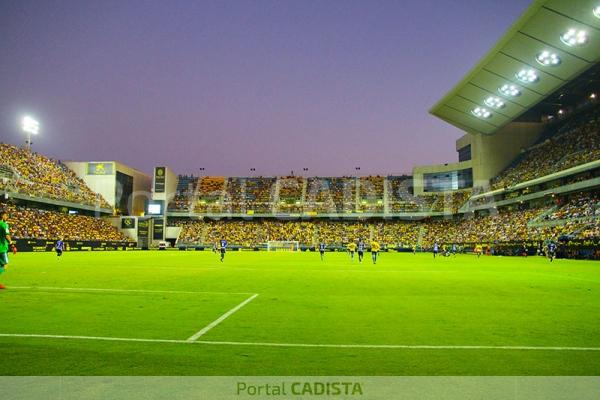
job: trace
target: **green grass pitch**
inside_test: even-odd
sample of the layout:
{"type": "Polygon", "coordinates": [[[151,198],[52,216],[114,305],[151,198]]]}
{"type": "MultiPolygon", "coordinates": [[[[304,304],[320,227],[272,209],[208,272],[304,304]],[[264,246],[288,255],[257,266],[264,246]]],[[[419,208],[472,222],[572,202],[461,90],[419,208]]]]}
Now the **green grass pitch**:
{"type": "Polygon", "coordinates": [[[516,258],[462,255],[434,260],[430,254],[381,254],[378,264],[373,266],[368,252],[362,265],[342,253],[327,253],[322,263],[317,253],[229,252],[223,264],[213,252],[142,252],[66,253],[59,262],[54,254],[21,253],[11,257],[11,264],[2,278],[8,289],[0,292],[0,375],[600,375],[600,263],[559,259],[552,263],[542,257],[516,258]]]}

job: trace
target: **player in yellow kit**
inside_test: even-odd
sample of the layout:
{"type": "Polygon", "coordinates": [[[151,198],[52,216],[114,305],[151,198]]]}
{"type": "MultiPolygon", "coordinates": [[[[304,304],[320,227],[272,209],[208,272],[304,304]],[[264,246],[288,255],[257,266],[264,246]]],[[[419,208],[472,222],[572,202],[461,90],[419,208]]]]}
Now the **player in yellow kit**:
{"type": "Polygon", "coordinates": [[[478,258],[480,257],[483,251],[482,245],[480,244],[476,244],[474,251],[478,258]]]}
{"type": "Polygon", "coordinates": [[[380,250],[380,245],[377,241],[373,240],[371,244],[371,251],[373,264],[376,264],[377,258],[377,256],[380,250]]]}
{"type": "Polygon", "coordinates": [[[356,243],[352,242],[350,242],[349,244],[348,242],[347,248],[350,254],[350,255],[352,262],[354,258],[354,254],[355,252],[357,247],[356,243]]]}

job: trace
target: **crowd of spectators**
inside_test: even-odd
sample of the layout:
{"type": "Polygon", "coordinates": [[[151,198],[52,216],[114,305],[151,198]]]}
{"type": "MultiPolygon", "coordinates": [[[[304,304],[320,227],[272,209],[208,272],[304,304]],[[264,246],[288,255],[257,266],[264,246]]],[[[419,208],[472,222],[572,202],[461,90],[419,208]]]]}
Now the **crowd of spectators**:
{"type": "Polygon", "coordinates": [[[185,210],[189,210],[195,193],[198,182],[198,178],[192,175],[179,175],[178,180],[177,191],[175,196],[169,204],[169,209],[178,211],[185,210]]]}
{"type": "Polygon", "coordinates": [[[384,210],[384,178],[380,176],[368,176],[360,178],[359,188],[360,196],[360,201],[357,206],[359,211],[363,212],[378,213],[382,213],[384,210]]]}
{"type": "Polygon", "coordinates": [[[0,190],[6,190],[23,194],[33,197],[59,200],[94,206],[98,205],[103,208],[110,208],[106,200],[89,189],[86,184],[62,163],[26,149],[7,144],[0,143],[0,165],[2,165],[3,177],[0,181],[0,190]]]}
{"type": "Polygon", "coordinates": [[[305,204],[305,211],[312,211],[320,213],[341,213],[354,211],[356,202],[356,179],[352,177],[315,177],[308,178],[306,199],[305,204]]]}
{"type": "Polygon", "coordinates": [[[424,204],[423,199],[413,195],[413,184],[412,177],[408,176],[388,176],[387,180],[389,187],[388,191],[389,195],[390,210],[393,212],[414,212],[425,211],[423,208],[424,204]]]}
{"type": "Polygon", "coordinates": [[[102,219],[84,215],[70,214],[54,211],[44,210],[19,206],[9,206],[5,209],[9,212],[9,217],[8,221],[13,238],[18,239],[45,239],[54,240],[59,239],[68,240],[91,241],[97,240],[102,241],[127,241],[126,237],[116,228],[106,221],[102,219]]]}
{"type": "Polygon", "coordinates": [[[552,136],[526,150],[520,157],[517,162],[497,176],[492,182],[492,189],[508,187],[582,164],[600,159],[600,112],[597,108],[580,116],[561,128],[552,136]]]}
{"type": "Polygon", "coordinates": [[[465,190],[461,191],[457,191],[436,194],[427,196],[435,199],[431,206],[431,211],[438,212],[457,213],[461,206],[466,203],[471,194],[471,190],[465,190]]]}
{"type": "Polygon", "coordinates": [[[197,178],[181,175],[176,195],[169,205],[170,210],[189,210],[191,204],[195,213],[268,213],[286,213],[290,214],[313,213],[343,214],[356,212],[381,214],[387,209],[392,212],[402,212],[455,211],[467,200],[468,192],[461,192],[450,194],[430,194],[416,197],[412,193],[412,179],[406,176],[328,177],[311,177],[307,178],[294,176],[276,177],[207,177],[197,178]],[[388,192],[387,200],[385,195],[386,187],[388,192]],[[390,207],[386,209],[386,199],[390,207]]]}
{"type": "Polygon", "coordinates": [[[548,212],[548,208],[491,210],[487,215],[452,217],[454,218],[430,218],[415,221],[389,220],[343,221],[327,219],[316,219],[309,221],[254,220],[246,221],[225,220],[204,222],[200,221],[180,221],[175,224],[183,227],[181,238],[182,242],[201,243],[210,243],[224,237],[232,243],[253,246],[263,244],[270,240],[280,240],[297,241],[304,245],[314,245],[320,242],[325,242],[331,245],[343,245],[361,238],[367,241],[375,239],[384,244],[395,246],[410,247],[417,245],[427,248],[432,247],[435,242],[464,244],[501,242],[557,239],[565,235],[576,238],[587,238],[600,235],[600,216],[597,211],[598,198],[593,196],[576,196],[553,214],[565,220],[558,224],[529,224],[544,213],[548,212]],[[576,219],[583,215],[593,217],[583,221],[576,219]]]}
{"type": "Polygon", "coordinates": [[[569,197],[563,205],[552,213],[546,216],[546,220],[555,220],[570,219],[592,217],[600,217],[600,195],[596,192],[581,192],[569,197]]]}

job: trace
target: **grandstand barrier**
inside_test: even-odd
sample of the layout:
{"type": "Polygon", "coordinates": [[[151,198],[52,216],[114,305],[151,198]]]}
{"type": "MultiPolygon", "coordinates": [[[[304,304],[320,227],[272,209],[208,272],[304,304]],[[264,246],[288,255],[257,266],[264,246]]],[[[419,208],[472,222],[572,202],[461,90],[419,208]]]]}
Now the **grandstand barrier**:
{"type": "MultiPolygon", "coordinates": [[[[83,241],[65,240],[64,242],[66,251],[126,251],[136,249],[136,242],[102,241],[83,241]]],[[[33,239],[15,239],[16,245],[19,252],[43,252],[54,251],[56,241],[51,240],[33,239]]]]}

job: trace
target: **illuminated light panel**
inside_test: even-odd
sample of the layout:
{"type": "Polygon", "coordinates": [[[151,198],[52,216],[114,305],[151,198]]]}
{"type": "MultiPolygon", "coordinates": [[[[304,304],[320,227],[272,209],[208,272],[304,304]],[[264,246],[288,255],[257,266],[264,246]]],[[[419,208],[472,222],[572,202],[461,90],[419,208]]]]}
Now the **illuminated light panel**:
{"type": "Polygon", "coordinates": [[[521,93],[519,89],[514,85],[509,84],[505,84],[498,89],[499,92],[505,96],[510,97],[516,97],[520,95],[521,93]]]}
{"type": "Polygon", "coordinates": [[[492,115],[492,113],[490,111],[483,107],[477,107],[470,111],[475,116],[479,118],[486,119],[490,118],[492,115]]]}
{"type": "Polygon", "coordinates": [[[484,103],[488,106],[492,108],[499,109],[504,107],[505,106],[505,102],[501,99],[499,97],[491,96],[484,100],[484,103]]]}
{"type": "Polygon", "coordinates": [[[538,81],[539,77],[536,71],[532,69],[524,69],[515,74],[516,78],[522,82],[527,83],[533,83],[538,81]]]}
{"type": "Polygon", "coordinates": [[[596,6],[595,8],[594,6],[593,12],[594,16],[600,19],[600,6],[596,6]]]}
{"type": "Polygon", "coordinates": [[[561,62],[561,60],[556,53],[552,53],[548,51],[544,51],[542,52],[536,56],[536,61],[542,65],[547,66],[558,66],[561,62]]]}
{"type": "Polygon", "coordinates": [[[23,131],[32,134],[37,135],[39,132],[39,122],[32,118],[28,116],[25,116],[22,121],[22,127],[23,131]]]}
{"type": "Polygon", "coordinates": [[[568,46],[572,47],[576,47],[581,46],[587,43],[588,39],[587,32],[583,30],[570,29],[566,32],[560,36],[561,41],[568,46]]]}

